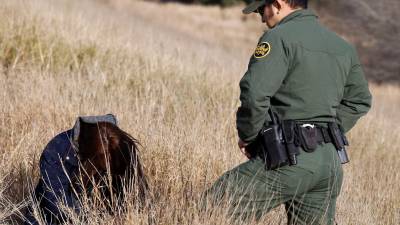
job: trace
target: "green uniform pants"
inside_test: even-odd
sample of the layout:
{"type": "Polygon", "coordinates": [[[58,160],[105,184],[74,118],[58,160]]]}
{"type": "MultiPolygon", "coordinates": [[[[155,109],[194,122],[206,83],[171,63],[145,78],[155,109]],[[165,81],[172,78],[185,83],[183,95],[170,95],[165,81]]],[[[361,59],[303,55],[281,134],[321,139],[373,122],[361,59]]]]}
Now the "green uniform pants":
{"type": "Polygon", "coordinates": [[[229,206],[229,214],[235,219],[242,220],[259,219],[266,213],[272,209],[282,204],[285,204],[288,218],[288,224],[334,224],[336,201],[342,185],[343,171],[335,149],[331,143],[320,145],[313,153],[307,153],[302,150],[298,158],[298,164],[294,166],[285,166],[275,170],[266,170],[263,161],[259,158],[250,160],[227,172],[215,182],[211,188],[203,194],[208,203],[212,205],[218,205],[224,198],[229,206]]]}

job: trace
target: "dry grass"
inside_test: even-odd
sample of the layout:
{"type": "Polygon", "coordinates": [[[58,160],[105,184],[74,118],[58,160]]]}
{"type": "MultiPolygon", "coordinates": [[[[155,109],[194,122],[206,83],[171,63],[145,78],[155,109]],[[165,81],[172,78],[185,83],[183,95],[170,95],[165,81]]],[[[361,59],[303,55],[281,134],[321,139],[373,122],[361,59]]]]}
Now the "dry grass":
{"type": "MultiPolygon", "coordinates": [[[[38,159],[44,146],[56,134],[71,127],[77,115],[101,114],[111,112],[118,116],[121,127],[140,140],[143,145],[141,153],[147,174],[157,198],[154,209],[156,224],[228,224],[224,216],[227,210],[223,208],[209,217],[196,213],[198,196],[221,174],[244,160],[236,147],[235,112],[238,105],[238,82],[247,65],[247,58],[262,30],[257,24],[256,18],[240,19],[240,8],[227,9],[192,7],[169,4],[161,6],[149,3],[115,0],[111,1],[45,0],[28,1],[18,0],[0,0],[0,98],[0,223],[16,224],[19,210],[29,201],[29,193],[38,176],[38,159]],[[224,32],[228,25],[230,32],[224,32]]],[[[350,149],[351,163],[345,166],[345,179],[342,193],[339,200],[337,219],[340,224],[398,224],[400,220],[399,174],[400,166],[396,150],[400,148],[399,110],[400,88],[393,86],[373,86],[374,105],[370,114],[360,122],[350,135],[352,145],[350,149]]],[[[87,203],[85,207],[88,224],[148,224],[146,213],[139,213],[128,200],[128,213],[112,216],[103,213],[101,208],[87,203]]],[[[261,224],[285,224],[285,217],[282,209],[277,209],[268,215],[261,224]]],[[[73,217],[73,224],[82,224],[85,218],[73,217]]]]}

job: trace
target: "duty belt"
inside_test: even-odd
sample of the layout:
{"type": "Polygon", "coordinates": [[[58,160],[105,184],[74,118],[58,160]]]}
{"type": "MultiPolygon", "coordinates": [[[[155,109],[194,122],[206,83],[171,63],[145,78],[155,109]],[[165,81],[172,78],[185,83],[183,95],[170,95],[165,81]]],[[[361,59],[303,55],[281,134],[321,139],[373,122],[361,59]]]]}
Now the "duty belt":
{"type": "Polygon", "coordinates": [[[326,122],[327,127],[293,120],[286,120],[280,121],[274,112],[270,109],[268,112],[271,118],[271,122],[263,124],[263,127],[255,140],[246,147],[246,151],[253,157],[260,157],[265,161],[266,169],[275,169],[285,165],[297,165],[297,157],[300,153],[300,147],[307,152],[313,152],[317,148],[319,144],[326,143],[332,143],[335,147],[338,153],[341,163],[346,163],[349,161],[344,146],[348,146],[348,141],[343,133],[339,128],[339,124],[332,122],[326,122]]]}
{"type": "Polygon", "coordinates": [[[297,123],[297,130],[296,134],[298,139],[298,142],[303,149],[308,152],[313,152],[316,148],[318,144],[327,143],[333,143],[338,150],[349,143],[348,142],[344,134],[341,132],[336,123],[327,123],[328,127],[313,124],[305,123],[297,123]]]}

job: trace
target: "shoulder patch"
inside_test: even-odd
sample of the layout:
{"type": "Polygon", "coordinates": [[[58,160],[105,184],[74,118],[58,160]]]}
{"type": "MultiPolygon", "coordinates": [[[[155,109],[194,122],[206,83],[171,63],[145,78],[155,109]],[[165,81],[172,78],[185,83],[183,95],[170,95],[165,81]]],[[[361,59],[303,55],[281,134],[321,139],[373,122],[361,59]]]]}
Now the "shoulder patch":
{"type": "Polygon", "coordinates": [[[257,58],[263,58],[267,56],[270,52],[271,47],[269,43],[267,42],[263,42],[259,44],[258,45],[254,53],[254,57],[257,58]]]}

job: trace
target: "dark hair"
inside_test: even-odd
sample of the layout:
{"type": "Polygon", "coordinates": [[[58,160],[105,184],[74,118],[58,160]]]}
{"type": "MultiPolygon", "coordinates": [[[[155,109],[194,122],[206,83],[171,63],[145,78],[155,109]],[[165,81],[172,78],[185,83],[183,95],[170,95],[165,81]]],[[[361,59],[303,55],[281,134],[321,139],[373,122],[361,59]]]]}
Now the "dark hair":
{"type": "MultiPolygon", "coordinates": [[[[144,201],[149,188],[138,154],[138,144],[137,140],[113,124],[106,122],[101,122],[94,124],[86,123],[81,120],[81,125],[79,139],[79,153],[82,166],[85,171],[82,178],[84,186],[90,183],[91,177],[95,177],[95,183],[97,183],[101,177],[97,176],[109,170],[116,193],[122,193],[122,186],[124,178],[127,183],[132,180],[134,184],[138,189],[138,196],[141,201],[144,201]]],[[[111,197],[110,194],[106,194],[107,197],[111,197]]]]}
{"type": "Polygon", "coordinates": [[[300,7],[305,9],[308,8],[308,0],[285,0],[292,8],[296,8],[300,7]]]}

